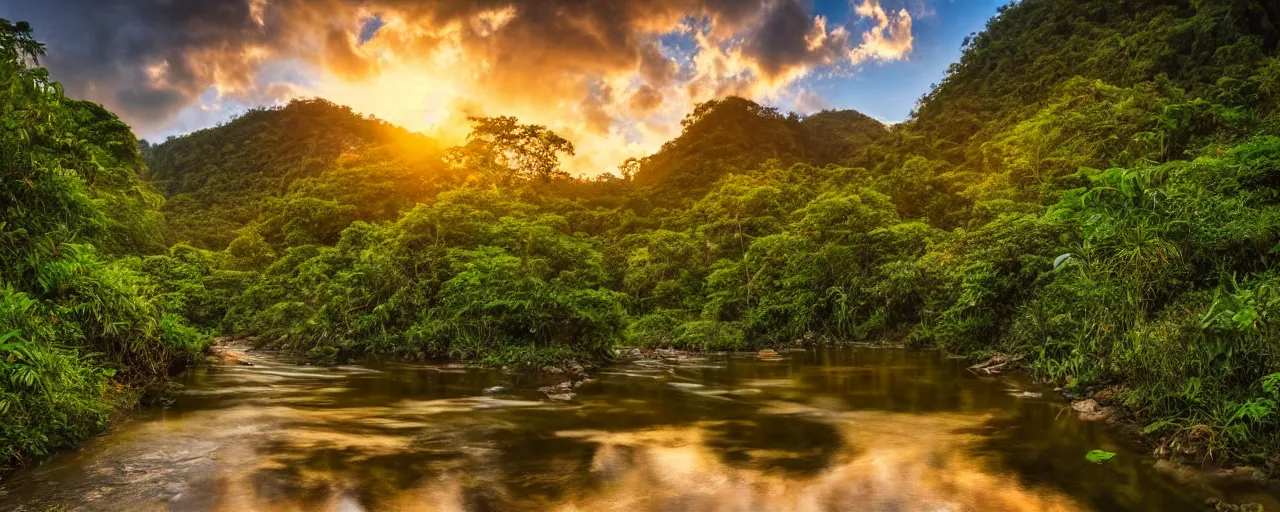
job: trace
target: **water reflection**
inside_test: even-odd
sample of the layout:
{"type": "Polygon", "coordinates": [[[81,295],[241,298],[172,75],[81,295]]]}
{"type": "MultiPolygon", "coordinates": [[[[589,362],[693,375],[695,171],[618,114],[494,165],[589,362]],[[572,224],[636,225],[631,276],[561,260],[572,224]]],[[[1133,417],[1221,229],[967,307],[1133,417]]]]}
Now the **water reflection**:
{"type": "MultiPolygon", "coordinates": [[[[73,510],[716,510],[1201,510],[1204,497],[1222,495],[1204,485],[1176,483],[1098,424],[1079,422],[1052,398],[1018,398],[1028,385],[1015,379],[976,378],[937,352],[882,349],[792,352],[776,362],[745,357],[714,357],[618,366],[602,372],[569,403],[550,402],[538,392],[539,378],[457,368],[391,364],[324,369],[259,358],[257,366],[206,368],[187,374],[185,394],[169,410],[145,412],[84,447],[3,485],[0,508],[26,511],[61,505],[73,510]],[[1121,453],[1107,465],[1089,464],[1082,455],[1095,447],[1121,453]],[[497,395],[481,392],[502,385],[497,395]]],[[[1271,500],[1269,496],[1244,494],[1227,499],[1271,500]]]]}

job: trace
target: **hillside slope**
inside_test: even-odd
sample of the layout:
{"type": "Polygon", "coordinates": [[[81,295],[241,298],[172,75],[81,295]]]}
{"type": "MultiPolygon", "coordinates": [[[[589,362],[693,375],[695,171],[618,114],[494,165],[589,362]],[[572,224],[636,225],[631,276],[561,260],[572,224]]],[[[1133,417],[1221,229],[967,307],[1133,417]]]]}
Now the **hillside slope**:
{"type": "Polygon", "coordinates": [[[640,186],[656,186],[667,192],[692,197],[704,192],[723,175],[754,170],[767,160],[774,159],[787,164],[801,162],[822,165],[847,158],[873,142],[888,135],[888,131],[883,124],[855,111],[825,111],[802,119],[794,114],[786,116],[773,109],[736,96],[701,103],[682,121],[683,131],[654,154],[642,159],[634,180],[640,186]]]}
{"type": "MultiPolygon", "coordinates": [[[[188,242],[200,248],[224,249],[243,227],[258,221],[274,200],[288,194],[301,180],[313,179],[337,168],[379,164],[397,160],[398,167],[415,166],[397,173],[398,184],[379,183],[380,189],[367,191],[376,204],[366,206],[368,215],[391,215],[413,201],[383,204],[397,196],[414,195],[439,174],[437,162],[442,150],[433,140],[381,121],[357,115],[349,109],[319,99],[296,100],[283,107],[252,110],[221,126],[200,130],[144,149],[148,170],[146,178],[168,198],[164,211],[171,227],[165,238],[171,243],[188,242]]],[[[348,179],[327,193],[318,193],[323,200],[334,200],[337,193],[356,194],[356,190],[338,190],[350,186],[360,187],[367,179],[348,179]]]]}

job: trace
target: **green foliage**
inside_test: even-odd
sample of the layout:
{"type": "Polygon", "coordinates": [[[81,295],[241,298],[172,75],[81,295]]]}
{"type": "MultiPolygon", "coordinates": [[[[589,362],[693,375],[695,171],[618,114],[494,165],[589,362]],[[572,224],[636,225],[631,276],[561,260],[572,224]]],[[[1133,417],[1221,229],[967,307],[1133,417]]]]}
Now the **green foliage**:
{"type": "Polygon", "coordinates": [[[709,321],[703,320],[683,323],[674,330],[671,346],[678,348],[707,351],[723,351],[740,350],[746,347],[743,329],[734,322],[709,321]]]}
{"type": "Polygon", "coordinates": [[[0,335],[0,412],[5,420],[0,423],[0,456],[8,463],[21,463],[30,458],[42,456],[54,449],[72,444],[103,427],[111,410],[111,403],[105,399],[109,380],[115,372],[90,359],[83,358],[74,348],[57,346],[47,341],[55,334],[55,329],[42,321],[37,301],[6,287],[0,289],[0,329],[6,332],[0,335]]]}
{"type": "Polygon", "coordinates": [[[720,98],[699,104],[682,121],[683,130],[680,136],[664,144],[660,151],[639,161],[633,176],[637,184],[657,187],[665,196],[696,197],[723,175],[751,171],[770,159],[788,163],[806,161],[822,164],[844,160],[871,143],[886,136],[888,132],[882,124],[862,114],[851,111],[824,111],[804,119],[794,115],[784,116],[776,110],[739,97],[720,98]]]}
{"type": "Polygon", "coordinates": [[[601,267],[603,258],[591,239],[569,233],[565,219],[555,214],[525,214],[531,205],[506,200],[502,194],[465,188],[439,195],[433,203],[408,210],[397,222],[381,225],[357,223],[345,229],[334,247],[307,245],[289,248],[229,310],[228,317],[234,328],[288,336],[295,348],[336,342],[353,351],[480,360],[494,353],[536,353],[564,346],[586,358],[604,359],[627,319],[622,294],[601,287],[606,278],[601,267]]]}
{"type": "Polygon", "coordinates": [[[1097,464],[1101,464],[1115,457],[1116,453],[1096,449],[1088,452],[1085,457],[1087,461],[1097,464]]]}
{"type": "Polygon", "coordinates": [[[477,361],[481,365],[493,367],[505,367],[510,369],[539,370],[548,366],[559,367],[572,366],[582,355],[571,347],[562,345],[552,346],[507,345],[487,353],[477,361]]]}
{"type": "Polygon", "coordinates": [[[225,125],[199,131],[152,146],[145,151],[149,169],[145,176],[168,197],[164,210],[169,227],[164,239],[169,243],[183,242],[205,249],[222,250],[236,237],[239,230],[262,219],[266,239],[278,243],[291,236],[294,243],[305,243],[309,240],[332,243],[341,228],[353,220],[393,220],[401,208],[412,205],[449,178],[439,159],[442,150],[433,141],[320,99],[296,100],[284,107],[252,110],[225,125]]]}
{"type": "Polygon", "coordinates": [[[182,317],[169,313],[153,291],[153,283],[117,257],[160,250],[160,196],[137,177],[143,166],[138,145],[128,127],[100,106],[65,98],[43,68],[34,67],[43,53],[27,24],[0,21],[0,123],[0,228],[0,469],[27,463],[58,448],[72,446],[103,427],[113,409],[131,403],[127,385],[164,378],[171,369],[205,348],[206,336],[186,325],[182,317]]]}
{"type": "Polygon", "coordinates": [[[503,116],[499,117],[471,117],[473,128],[466,145],[451,149],[447,158],[453,163],[490,181],[506,186],[534,178],[549,182],[554,178],[564,178],[569,175],[560,169],[559,155],[574,156],[574,148],[572,143],[544,127],[537,125],[521,125],[515,117],[503,116]]]}

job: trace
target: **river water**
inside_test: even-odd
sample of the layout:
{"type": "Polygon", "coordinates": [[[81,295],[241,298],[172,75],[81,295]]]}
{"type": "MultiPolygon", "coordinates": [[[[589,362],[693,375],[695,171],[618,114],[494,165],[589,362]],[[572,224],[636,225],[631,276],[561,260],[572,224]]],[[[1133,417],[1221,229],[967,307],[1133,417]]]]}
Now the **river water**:
{"type": "Polygon", "coordinates": [[[81,448],[21,474],[0,486],[0,510],[209,510],[230,511],[489,510],[640,511],[653,510],[768,511],[791,510],[1019,510],[1205,510],[1206,497],[1278,505],[1265,488],[1213,486],[1192,472],[1158,471],[1141,449],[1104,423],[1083,421],[1053,393],[1016,377],[977,377],[939,352],[875,348],[784,353],[776,362],[745,355],[700,357],[604,367],[568,401],[551,401],[539,390],[547,377],[509,375],[488,370],[392,363],[332,368],[305,367],[250,352],[256,366],[201,367],[180,378],[185,387],[172,407],[142,411],[81,448]],[[1084,459],[1091,448],[1119,454],[1102,465],[1084,459]]]}

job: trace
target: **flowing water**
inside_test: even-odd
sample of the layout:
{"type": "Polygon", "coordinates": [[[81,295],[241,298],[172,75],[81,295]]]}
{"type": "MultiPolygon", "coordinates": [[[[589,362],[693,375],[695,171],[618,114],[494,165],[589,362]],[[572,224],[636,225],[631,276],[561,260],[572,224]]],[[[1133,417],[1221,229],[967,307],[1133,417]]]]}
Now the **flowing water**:
{"type": "Polygon", "coordinates": [[[860,348],[786,353],[774,362],[743,355],[618,365],[601,370],[567,402],[550,401],[538,389],[546,378],[448,366],[389,364],[331,368],[301,366],[253,353],[255,365],[192,369],[180,380],[186,387],[172,407],[140,412],[79,449],[17,476],[0,487],[0,510],[338,510],[620,510],[763,510],[1203,510],[1209,497],[1278,505],[1267,489],[1213,487],[1193,472],[1158,471],[1140,449],[1103,423],[1081,421],[1057,395],[1015,377],[978,377],[936,351],[860,348]],[[1084,459],[1090,449],[1106,449],[1119,455],[1102,465],[1084,459]]]}

